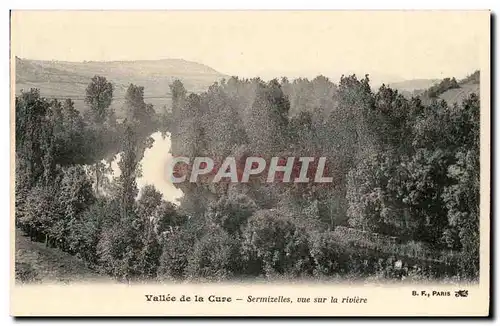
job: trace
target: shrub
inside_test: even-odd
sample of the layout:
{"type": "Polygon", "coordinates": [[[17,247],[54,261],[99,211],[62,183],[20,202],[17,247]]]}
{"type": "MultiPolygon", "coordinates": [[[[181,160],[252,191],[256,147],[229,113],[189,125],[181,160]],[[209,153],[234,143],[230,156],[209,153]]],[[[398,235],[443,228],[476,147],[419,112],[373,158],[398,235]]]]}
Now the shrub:
{"type": "Polygon", "coordinates": [[[30,190],[27,196],[23,213],[18,222],[29,230],[33,230],[40,234],[45,235],[45,240],[48,240],[49,231],[53,224],[57,215],[57,207],[53,204],[55,201],[53,195],[43,187],[36,186],[30,190]]]}
{"type": "Polygon", "coordinates": [[[180,228],[179,232],[174,233],[167,236],[159,262],[158,275],[159,278],[180,278],[184,277],[185,270],[187,266],[189,256],[191,253],[195,240],[194,235],[180,228]]]}
{"type": "Polygon", "coordinates": [[[140,253],[139,251],[138,260],[139,269],[144,277],[147,279],[153,278],[157,275],[157,271],[159,263],[160,256],[162,252],[161,249],[162,249],[158,241],[156,234],[151,232],[146,235],[140,253]]]}
{"type": "Polygon", "coordinates": [[[211,204],[208,211],[208,217],[215,223],[221,226],[230,234],[240,233],[241,227],[253,213],[256,209],[256,205],[254,201],[245,194],[233,193],[228,196],[222,196],[218,201],[211,204]]]}
{"type": "Polygon", "coordinates": [[[177,229],[174,232],[166,234],[163,241],[163,251],[159,260],[159,266],[157,275],[161,279],[176,279],[185,277],[188,260],[193,250],[193,248],[197,238],[201,238],[204,232],[205,226],[205,222],[196,220],[188,222],[177,229]]]}
{"type": "Polygon", "coordinates": [[[109,228],[104,230],[101,234],[97,247],[98,262],[102,271],[119,279],[128,279],[134,276],[135,272],[133,267],[135,263],[135,249],[132,245],[129,232],[128,231],[129,225],[125,225],[124,221],[118,221],[109,228]]]}
{"type": "Polygon", "coordinates": [[[199,240],[194,244],[194,248],[188,258],[187,268],[186,273],[189,278],[201,278],[215,280],[221,280],[229,278],[237,267],[238,263],[237,258],[237,242],[227,232],[220,227],[214,226],[199,240]]]}
{"type": "Polygon", "coordinates": [[[314,261],[314,273],[317,275],[331,275],[337,273],[346,268],[346,261],[345,252],[341,245],[336,240],[333,236],[332,232],[319,232],[311,234],[311,243],[310,254],[314,261]]]}
{"type": "Polygon", "coordinates": [[[260,266],[261,272],[265,272],[266,276],[289,273],[295,275],[306,274],[312,271],[313,264],[309,252],[308,234],[305,228],[299,227],[295,224],[293,219],[280,212],[273,210],[259,210],[248,221],[247,225],[243,231],[242,253],[248,263],[255,266],[260,266]]]}

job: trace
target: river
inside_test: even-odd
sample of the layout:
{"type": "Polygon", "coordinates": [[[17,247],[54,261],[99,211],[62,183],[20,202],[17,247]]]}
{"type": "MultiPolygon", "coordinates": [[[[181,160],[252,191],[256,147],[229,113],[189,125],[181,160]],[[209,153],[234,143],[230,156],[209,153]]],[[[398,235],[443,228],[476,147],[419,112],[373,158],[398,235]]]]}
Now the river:
{"type": "MultiPolygon", "coordinates": [[[[153,146],[145,151],[144,156],[140,163],[142,168],[142,176],[136,180],[139,189],[140,189],[149,184],[154,185],[156,189],[162,193],[165,200],[178,204],[179,202],[179,198],[183,195],[182,191],[174,187],[170,180],[167,179],[165,168],[173,156],[169,153],[171,145],[170,136],[168,133],[164,140],[159,131],[150,135],[154,140],[153,146]]],[[[121,155],[117,155],[116,159],[112,163],[113,175],[114,177],[119,176],[120,172],[118,164],[121,155]]],[[[108,177],[112,177],[109,174],[108,177]]]]}

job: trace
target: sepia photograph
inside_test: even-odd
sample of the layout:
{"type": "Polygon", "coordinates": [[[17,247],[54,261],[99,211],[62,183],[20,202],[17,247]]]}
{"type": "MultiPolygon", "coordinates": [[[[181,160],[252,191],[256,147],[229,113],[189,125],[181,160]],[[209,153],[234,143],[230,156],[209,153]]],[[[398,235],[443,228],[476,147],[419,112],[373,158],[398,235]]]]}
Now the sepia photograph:
{"type": "Polygon", "coordinates": [[[296,315],[338,316],[383,315],[485,316],[489,314],[490,264],[490,11],[35,11],[12,10],[10,15],[11,115],[11,314],[16,316],[69,315],[163,316],[296,315]],[[42,301],[35,293],[47,293],[42,301]]]}

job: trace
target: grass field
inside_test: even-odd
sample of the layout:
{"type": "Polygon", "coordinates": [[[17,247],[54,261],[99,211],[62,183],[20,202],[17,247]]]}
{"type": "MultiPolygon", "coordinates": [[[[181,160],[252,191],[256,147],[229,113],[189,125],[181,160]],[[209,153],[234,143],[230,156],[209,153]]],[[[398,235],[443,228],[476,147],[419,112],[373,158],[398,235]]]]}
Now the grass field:
{"type": "Polygon", "coordinates": [[[216,81],[228,77],[207,66],[198,63],[177,59],[142,61],[114,62],[80,62],[46,61],[31,60],[16,58],[16,78],[15,93],[19,95],[22,89],[26,91],[32,88],[38,88],[44,97],[62,100],[70,97],[75,103],[76,109],[81,110],[86,108],[84,101],[86,88],[94,75],[105,76],[114,86],[113,101],[111,107],[120,116],[124,102],[125,93],[130,83],[144,87],[144,94],[145,102],[152,104],[157,112],[161,112],[163,106],[170,107],[170,92],[169,85],[176,79],[180,79],[189,92],[201,92],[205,90],[216,81]]]}
{"type": "Polygon", "coordinates": [[[478,94],[479,96],[480,90],[480,85],[478,84],[468,83],[460,85],[460,88],[452,89],[448,90],[439,96],[439,98],[444,99],[449,105],[453,105],[454,103],[461,104],[464,99],[465,99],[473,93],[478,94]]]}

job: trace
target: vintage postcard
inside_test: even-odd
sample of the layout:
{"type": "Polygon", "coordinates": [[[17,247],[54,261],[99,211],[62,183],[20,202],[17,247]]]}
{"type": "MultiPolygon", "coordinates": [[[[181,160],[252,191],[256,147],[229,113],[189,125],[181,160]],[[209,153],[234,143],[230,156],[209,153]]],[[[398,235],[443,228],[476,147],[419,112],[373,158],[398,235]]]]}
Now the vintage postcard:
{"type": "Polygon", "coordinates": [[[490,315],[490,11],[11,11],[11,315],[16,316],[486,316],[490,315]]]}

